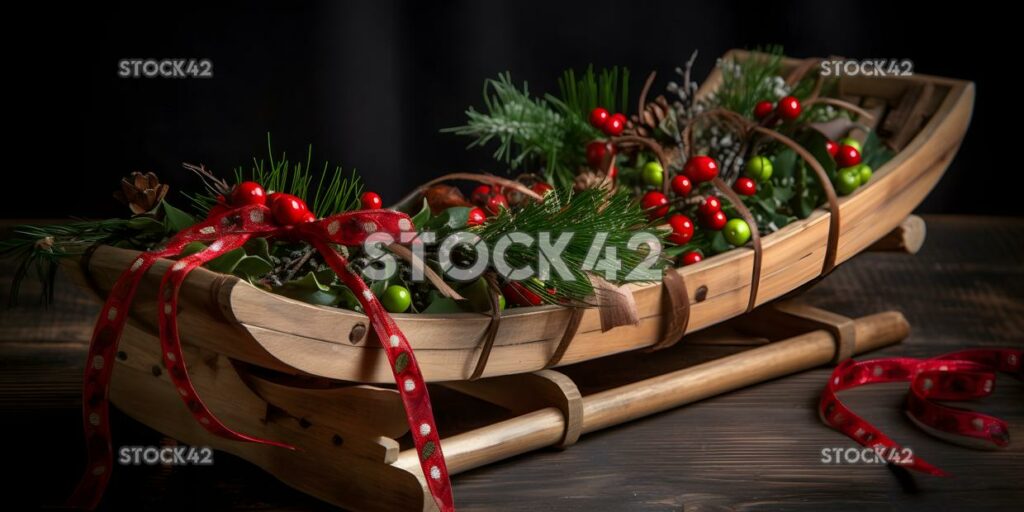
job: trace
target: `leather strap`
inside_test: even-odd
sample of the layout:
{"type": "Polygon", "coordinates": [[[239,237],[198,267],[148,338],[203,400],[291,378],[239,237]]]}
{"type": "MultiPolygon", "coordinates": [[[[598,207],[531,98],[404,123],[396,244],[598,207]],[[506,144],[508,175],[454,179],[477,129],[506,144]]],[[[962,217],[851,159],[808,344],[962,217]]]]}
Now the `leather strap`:
{"type": "Polygon", "coordinates": [[[483,373],[489,360],[490,355],[500,326],[501,319],[501,315],[497,284],[495,276],[489,273],[484,276],[488,285],[488,290],[491,308],[490,313],[490,321],[484,335],[480,354],[474,369],[468,380],[477,380],[483,373]]]}
{"type": "Polygon", "coordinates": [[[577,332],[584,314],[585,308],[574,307],[569,309],[571,313],[560,341],[554,352],[549,359],[543,368],[551,368],[559,363],[569,347],[577,332]]]}
{"type": "Polygon", "coordinates": [[[830,216],[826,252],[821,273],[822,276],[826,275],[834,269],[836,264],[838,240],[840,233],[840,211],[836,192],[825,170],[812,154],[791,139],[768,128],[761,126],[754,126],[752,131],[765,135],[785,144],[796,152],[800,157],[806,161],[813,171],[826,196],[829,207],[830,216]]]}
{"type": "Polygon", "coordinates": [[[744,220],[749,226],[751,233],[751,238],[750,242],[754,251],[753,265],[749,299],[746,311],[748,313],[756,307],[762,264],[763,254],[759,230],[758,226],[753,216],[743,203],[739,195],[728,186],[719,176],[713,179],[714,184],[720,191],[730,202],[744,220]]]}
{"type": "Polygon", "coordinates": [[[648,352],[656,351],[673,346],[681,340],[686,331],[690,317],[690,303],[686,284],[681,272],[675,269],[669,269],[664,275],[662,285],[664,310],[663,314],[667,321],[661,340],[648,348],[648,352]]]}

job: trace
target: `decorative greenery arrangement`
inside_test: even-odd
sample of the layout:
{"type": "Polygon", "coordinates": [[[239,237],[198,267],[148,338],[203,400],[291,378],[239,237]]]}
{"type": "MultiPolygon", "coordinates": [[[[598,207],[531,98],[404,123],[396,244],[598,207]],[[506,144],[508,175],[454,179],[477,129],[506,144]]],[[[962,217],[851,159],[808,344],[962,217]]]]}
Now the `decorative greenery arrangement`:
{"type": "MultiPolygon", "coordinates": [[[[597,303],[592,277],[601,267],[584,269],[598,233],[611,233],[602,245],[615,253],[622,268],[637,268],[648,259],[650,248],[630,245],[630,237],[640,231],[668,244],[654,268],[674,262],[686,265],[748,243],[752,219],[763,236],[807,215],[825,202],[825,191],[796,148],[809,150],[840,193],[851,193],[892,155],[872,133],[835,142],[825,135],[839,126],[846,132],[860,128],[838,100],[820,101],[833,85],[810,70],[800,76],[782,76],[781,49],[775,48],[741,61],[719,60],[720,81],[714,93],[699,99],[691,73],[696,54],[677,70],[680,80],[668,83],[666,94],[646,101],[654,76],[645,83],[638,102],[642,109],[628,117],[630,73],[623,68],[563,72],[557,94],[534,95],[525,83],[518,87],[507,73],[485,82],[482,108],[468,107],[466,124],[443,131],[471,138],[470,147],[494,146],[494,158],[516,175],[514,181],[485,175],[468,178],[482,182],[467,199],[458,188],[432,182],[403,202],[417,228],[444,234],[466,230],[490,246],[512,232],[575,234],[563,252],[571,275],[515,280],[492,271],[472,282],[411,281],[412,259],[399,257],[398,273],[387,279],[366,281],[390,310],[424,313],[492,310],[495,303],[526,306],[544,303],[579,306],[597,303]],[[739,205],[719,199],[721,182],[742,198],[739,205]],[[455,300],[447,290],[456,290],[468,300],[455,300]]],[[[44,300],[50,300],[58,261],[101,243],[146,251],[194,222],[246,202],[246,194],[269,195],[266,200],[278,215],[275,198],[288,197],[294,209],[280,213],[297,223],[355,210],[382,208],[381,196],[364,190],[358,175],[326,164],[314,171],[311,147],[303,160],[292,162],[285,155],[275,158],[268,135],[266,158],[235,169],[230,183],[200,166],[184,165],[204,182],[202,190],[183,194],[193,215],[169,204],[167,189],[153,174],[134,173],[116,194],[133,212],[132,218],[16,228],[12,238],[0,242],[0,254],[21,259],[10,295],[16,299],[22,279],[33,273],[44,283],[44,300]]],[[[206,264],[209,269],[238,276],[264,289],[310,303],[360,310],[359,303],[309,244],[258,238],[206,264]]],[[[513,245],[506,255],[512,267],[539,259],[538,246],[513,245]]],[[[380,265],[379,260],[350,247],[346,256],[356,270],[380,265]]],[[[455,260],[472,261],[477,255],[474,246],[466,243],[453,251],[455,260]]],[[[437,248],[428,246],[424,258],[427,269],[440,269],[437,248]]],[[[185,254],[205,249],[196,242],[185,254]]]]}

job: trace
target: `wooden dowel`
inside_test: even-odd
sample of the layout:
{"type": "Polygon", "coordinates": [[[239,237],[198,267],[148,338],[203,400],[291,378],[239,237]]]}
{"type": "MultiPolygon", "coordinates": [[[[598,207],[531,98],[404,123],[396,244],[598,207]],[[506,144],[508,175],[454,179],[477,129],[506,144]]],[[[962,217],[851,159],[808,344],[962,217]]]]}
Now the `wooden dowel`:
{"type": "Polygon", "coordinates": [[[867,249],[871,251],[890,252],[904,252],[910,254],[916,254],[922,247],[926,237],[927,230],[925,221],[920,217],[916,215],[910,215],[905,219],[892,231],[874,243],[874,244],[867,249]]]}
{"type": "MultiPolygon", "coordinates": [[[[764,381],[823,365],[833,359],[835,348],[833,338],[826,330],[819,330],[708,362],[584,397],[583,432],[587,433],[764,381]]],[[[443,447],[449,472],[455,474],[512,456],[552,445],[560,441],[565,427],[562,413],[556,407],[549,407],[498,423],[443,439],[443,447]]],[[[857,354],[873,350],[899,341],[909,334],[909,325],[901,313],[890,311],[860,318],[855,321],[857,354]]],[[[404,450],[394,464],[415,473],[419,469],[415,450],[404,450]]]]}

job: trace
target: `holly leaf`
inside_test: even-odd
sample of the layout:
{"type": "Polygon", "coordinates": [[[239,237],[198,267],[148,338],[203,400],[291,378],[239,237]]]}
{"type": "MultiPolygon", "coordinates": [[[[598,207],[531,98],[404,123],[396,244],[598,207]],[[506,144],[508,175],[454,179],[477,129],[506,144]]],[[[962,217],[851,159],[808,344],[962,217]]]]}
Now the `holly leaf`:
{"type": "Polygon", "coordinates": [[[185,245],[179,255],[180,257],[184,257],[192,255],[202,251],[207,248],[206,244],[197,241],[195,242],[191,242],[185,245]]]}
{"type": "Polygon", "coordinates": [[[271,257],[269,243],[266,238],[252,238],[243,245],[247,254],[260,257],[268,261],[272,259],[271,257]]]}
{"type": "Polygon", "coordinates": [[[807,130],[801,140],[803,146],[811,153],[824,169],[826,173],[830,178],[834,176],[836,169],[836,163],[826,148],[827,139],[819,132],[812,130],[807,130]]]}
{"type": "Polygon", "coordinates": [[[140,215],[132,218],[128,221],[127,226],[131,230],[149,234],[165,232],[165,228],[163,224],[152,217],[147,215],[140,215]]]}
{"type": "Polygon", "coordinates": [[[443,211],[425,222],[422,228],[425,231],[434,231],[449,230],[454,231],[466,227],[468,223],[470,207],[452,207],[443,211]]]}
{"type": "Polygon", "coordinates": [[[862,163],[866,164],[874,170],[880,167],[894,156],[892,150],[882,144],[874,131],[870,131],[862,145],[862,163]]]}
{"type": "Polygon", "coordinates": [[[269,261],[259,256],[251,255],[246,255],[239,260],[231,272],[235,275],[247,279],[253,279],[261,277],[267,274],[273,270],[273,264],[269,261]]]}
{"type": "Polygon", "coordinates": [[[798,156],[792,149],[786,148],[777,154],[774,159],[773,172],[773,178],[785,178],[794,176],[798,156]]]}
{"type": "Polygon", "coordinates": [[[247,255],[243,248],[239,247],[221,255],[203,265],[209,269],[220,273],[231,274],[242,259],[247,255]]]}
{"type": "MultiPolygon", "coordinates": [[[[427,314],[441,314],[460,313],[465,311],[459,306],[458,302],[450,298],[439,296],[438,295],[421,313],[427,314]]],[[[436,293],[432,291],[431,294],[436,293]]]]}
{"type": "Polygon", "coordinates": [[[363,311],[362,307],[353,291],[345,285],[337,284],[330,287],[338,295],[339,299],[337,306],[359,312],[363,311]]]}
{"type": "Polygon", "coordinates": [[[422,207],[420,211],[415,215],[412,218],[413,225],[418,229],[422,229],[423,225],[431,218],[431,211],[428,203],[426,199],[424,198],[422,207]]]}
{"type": "Polygon", "coordinates": [[[772,216],[772,221],[776,227],[780,229],[785,226],[792,222],[795,218],[791,216],[777,213],[772,216]]]}
{"type": "Polygon", "coordinates": [[[190,214],[188,214],[181,210],[174,207],[165,201],[161,201],[161,205],[163,209],[164,217],[164,226],[168,231],[177,232],[186,229],[196,223],[190,214]]]}
{"type": "Polygon", "coordinates": [[[734,247],[725,239],[724,234],[721,230],[715,232],[711,239],[711,251],[716,254],[728,251],[734,247]]]}
{"type": "Polygon", "coordinates": [[[317,305],[335,305],[339,300],[339,296],[337,292],[329,286],[320,283],[314,273],[311,272],[298,279],[289,281],[274,289],[274,292],[287,297],[304,302],[317,305]]]}

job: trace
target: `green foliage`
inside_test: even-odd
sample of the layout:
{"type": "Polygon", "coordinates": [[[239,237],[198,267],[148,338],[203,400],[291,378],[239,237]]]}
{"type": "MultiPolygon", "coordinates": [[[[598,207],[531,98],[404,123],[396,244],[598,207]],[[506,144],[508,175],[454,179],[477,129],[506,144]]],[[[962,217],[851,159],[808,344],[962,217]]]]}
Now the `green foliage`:
{"type": "Polygon", "coordinates": [[[773,101],[777,99],[774,80],[781,73],[782,49],[779,45],[755,50],[748,59],[741,61],[724,59],[718,63],[723,80],[716,92],[709,100],[709,108],[722,107],[750,117],[757,102],[765,100],[773,101]]]}
{"type": "Polygon", "coordinates": [[[613,112],[624,110],[628,97],[628,70],[616,68],[595,72],[591,66],[578,77],[573,70],[567,70],[559,80],[561,98],[548,94],[543,97],[532,96],[526,83],[520,88],[513,83],[509,73],[500,74],[498,78],[485,81],[483,93],[485,106],[481,111],[471,106],[466,111],[467,123],[461,126],[443,129],[443,133],[452,133],[473,138],[468,147],[484,146],[496,142],[494,158],[514,169],[521,170],[541,167],[546,180],[559,188],[571,187],[576,170],[585,163],[585,148],[587,143],[601,136],[600,132],[589,124],[588,117],[591,109],[601,104],[613,112]]]}
{"type": "Polygon", "coordinates": [[[349,290],[342,285],[323,284],[332,282],[334,276],[325,276],[319,277],[312,271],[299,278],[286,282],[281,286],[274,288],[274,292],[287,297],[311,304],[332,306],[340,303],[342,299],[342,288],[349,290]]]}
{"type": "MultiPolygon", "coordinates": [[[[248,169],[240,166],[234,170],[234,182],[255,181],[259,183],[269,192],[285,192],[302,198],[319,218],[360,208],[359,197],[363,190],[361,180],[354,170],[346,177],[340,165],[332,168],[325,161],[321,170],[319,179],[315,179],[312,164],[312,145],[308,146],[305,161],[290,162],[284,152],[275,160],[269,132],[267,138],[267,148],[268,156],[267,160],[254,158],[252,167],[248,169]]],[[[209,188],[201,194],[185,194],[192,202],[196,210],[204,214],[217,202],[216,198],[220,191],[209,188]]]]}
{"type": "Polygon", "coordinates": [[[177,232],[186,229],[196,223],[195,219],[190,215],[164,201],[160,204],[164,217],[164,224],[170,232],[177,232]]]}
{"type": "Polygon", "coordinates": [[[578,78],[574,69],[567,69],[558,80],[560,98],[546,95],[546,99],[551,103],[560,107],[564,112],[577,115],[585,121],[589,119],[590,112],[595,108],[600,106],[612,113],[627,111],[629,96],[629,72],[627,68],[614,67],[602,70],[598,73],[594,71],[593,66],[589,66],[578,78]]]}
{"type": "MultiPolygon", "coordinates": [[[[612,247],[621,263],[618,282],[647,257],[646,246],[630,248],[628,244],[632,236],[639,231],[647,231],[661,240],[667,233],[652,228],[636,200],[626,190],[609,196],[604,190],[590,189],[578,193],[566,192],[548,194],[542,202],[531,202],[514,213],[506,210],[474,231],[490,246],[509,233],[516,231],[530,234],[537,238],[541,232],[549,233],[553,242],[565,233],[571,233],[572,237],[561,255],[571,275],[567,280],[553,271],[547,282],[532,279],[519,282],[550,303],[585,303],[595,291],[583,267],[599,233],[608,233],[604,244],[605,256],[612,247]]],[[[512,269],[528,265],[535,266],[541,257],[538,243],[528,245],[512,244],[505,253],[506,259],[512,269]]]]}

